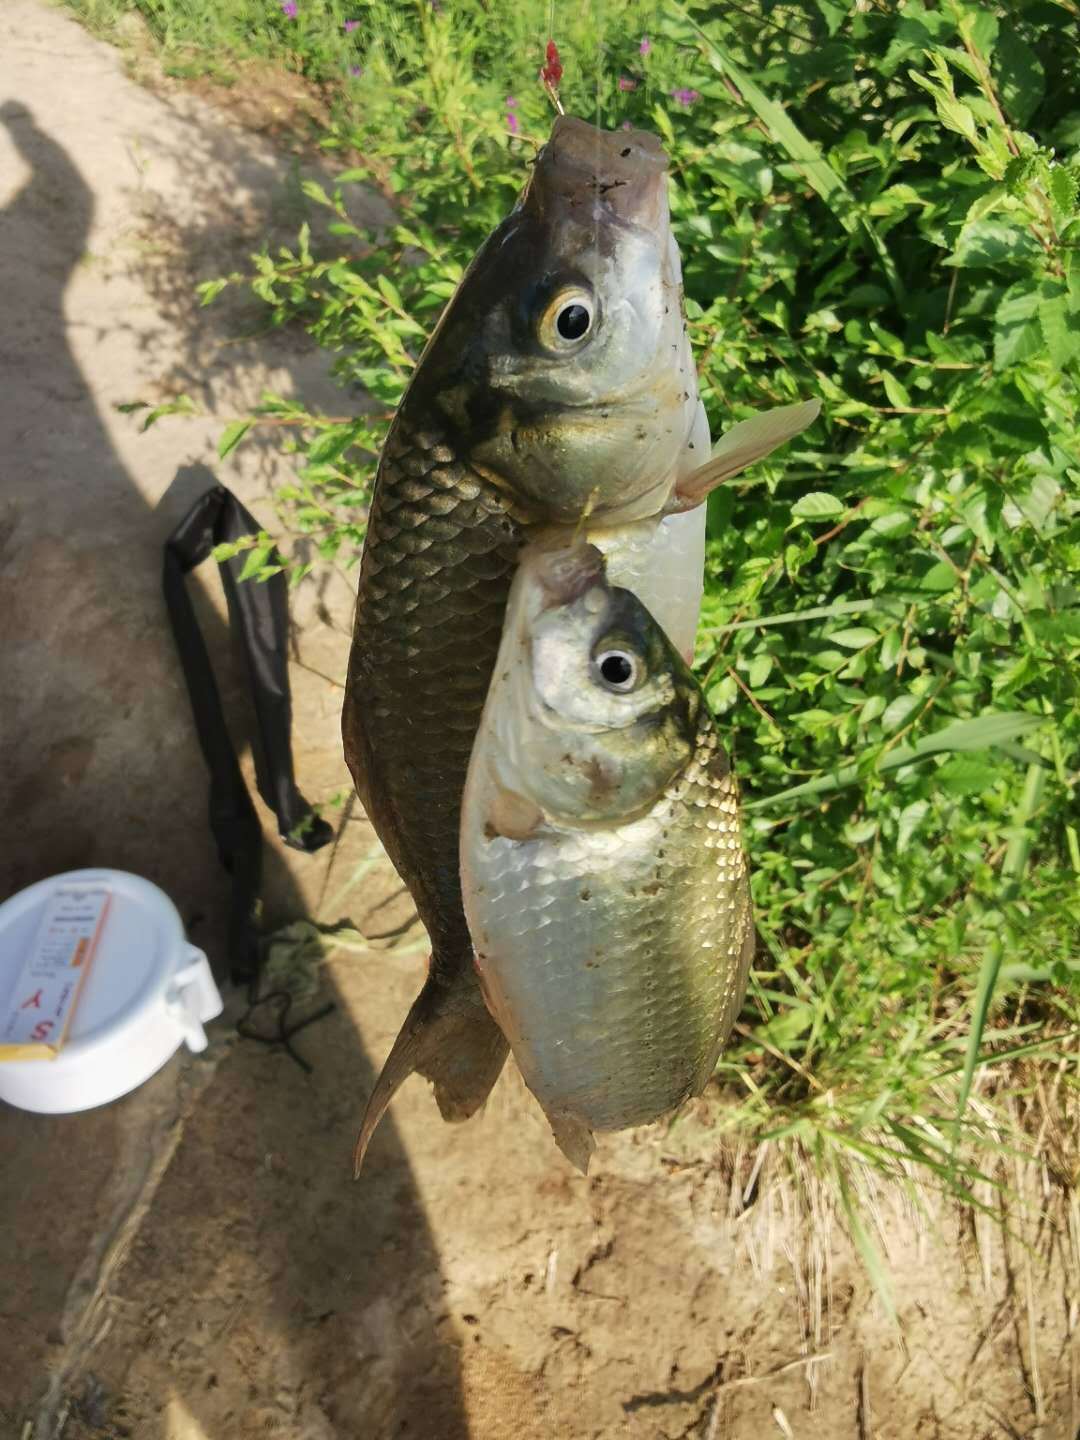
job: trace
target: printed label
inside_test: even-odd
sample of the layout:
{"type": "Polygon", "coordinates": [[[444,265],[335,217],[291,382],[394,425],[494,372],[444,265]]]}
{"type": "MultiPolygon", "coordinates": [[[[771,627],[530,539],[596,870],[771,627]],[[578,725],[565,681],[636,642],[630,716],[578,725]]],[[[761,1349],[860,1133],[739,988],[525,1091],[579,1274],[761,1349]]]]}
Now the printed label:
{"type": "Polygon", "coordinates": [[[37,935],[0,1017],[0,1060],[55,1056],[61,1048],[104,925],[111,895],[105,887],[62,887],[50,897],[37,935]]]}

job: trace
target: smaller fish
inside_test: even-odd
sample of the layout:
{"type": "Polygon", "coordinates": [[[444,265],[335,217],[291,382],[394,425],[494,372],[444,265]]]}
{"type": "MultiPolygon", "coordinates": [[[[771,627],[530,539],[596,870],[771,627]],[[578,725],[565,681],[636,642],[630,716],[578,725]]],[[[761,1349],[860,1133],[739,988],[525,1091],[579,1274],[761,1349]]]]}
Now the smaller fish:
{"type": "Polygon", "coordinates": [[[526,548],[512,588],[498,660],[472,754],[463,803],[461,848],[464,900],[484,997],[565,1155],[584,1172],[594,1145],[593,1133],[650,1123],[669,1113],[706,1085],[743,1001],[755,940],[746,863],[740,839],[736,783],[699,684],[660,625],[632,592],[609,583],[602,554],[594,545],[551,541],[526,548]]]}

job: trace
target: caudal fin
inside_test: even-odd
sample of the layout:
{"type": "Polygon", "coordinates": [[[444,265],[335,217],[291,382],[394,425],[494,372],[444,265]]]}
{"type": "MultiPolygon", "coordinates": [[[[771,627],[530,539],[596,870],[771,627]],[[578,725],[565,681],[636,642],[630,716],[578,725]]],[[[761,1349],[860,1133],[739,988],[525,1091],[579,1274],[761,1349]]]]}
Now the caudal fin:
{"type": "Polygon", "coordinates": [[[433,1082],[436,1100],[444,1120],[459,1121],[469,1118],[485,1101],[499,1075],[508,1053],[508,1044],[486,1007],[472,973],[466,970],[448,983],[429,976],[407,1017],[368,1099],[354,1151],[354,1172],[358,1177],[370,1139],[396,1090],[414,1072],[433,1082]]]}

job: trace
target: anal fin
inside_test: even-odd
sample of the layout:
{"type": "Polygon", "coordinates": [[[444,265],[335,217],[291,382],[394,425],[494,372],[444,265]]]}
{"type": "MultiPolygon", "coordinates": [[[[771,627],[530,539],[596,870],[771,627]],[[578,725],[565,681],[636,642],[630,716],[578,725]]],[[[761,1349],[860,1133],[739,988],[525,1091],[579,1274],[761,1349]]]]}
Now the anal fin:
{"type": "Polygon", "coordinates": [[[543,1107],[557,1145],[567,1159],[583,1174],[587,1174],[590,1160],[596,1146],[593,1133],[584,1120],[571,1112],[543,1107]]]}

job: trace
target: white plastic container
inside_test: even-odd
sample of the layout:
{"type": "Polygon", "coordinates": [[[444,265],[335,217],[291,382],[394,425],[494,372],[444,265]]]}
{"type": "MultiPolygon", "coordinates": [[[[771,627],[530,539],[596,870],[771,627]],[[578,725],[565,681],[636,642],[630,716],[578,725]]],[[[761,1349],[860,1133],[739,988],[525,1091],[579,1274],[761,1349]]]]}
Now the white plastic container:
{"type": "Polygon", "coordinates": [[[5,1008],[29,946],[34,944],[48,900],[59,886],[107,887],[111,894],[108,912],[63,1048],[55,1058],[0,1060],[0,1098],[17,1107],[41,1113],[72,1113],[105,1104],[136,1088],[162,1067],[183,1043],[196,1052],[207,1047],[204,1023],[222,1013],[222,1002],[204,953],[187,943],[179,915],[169,898],[147,879],[110,869],[87,869],[52,877],[17,893],[0,906],[0,1009],[5,1008]]]}

